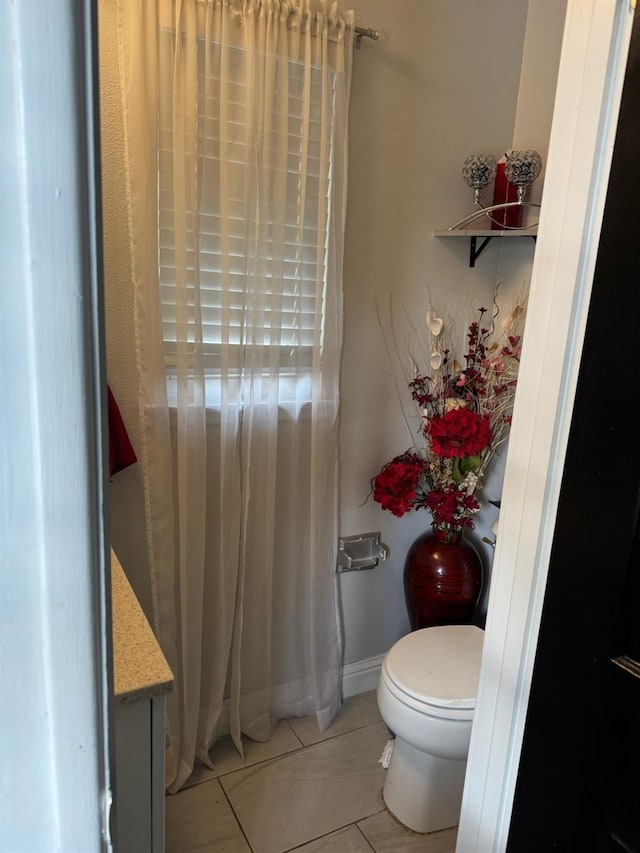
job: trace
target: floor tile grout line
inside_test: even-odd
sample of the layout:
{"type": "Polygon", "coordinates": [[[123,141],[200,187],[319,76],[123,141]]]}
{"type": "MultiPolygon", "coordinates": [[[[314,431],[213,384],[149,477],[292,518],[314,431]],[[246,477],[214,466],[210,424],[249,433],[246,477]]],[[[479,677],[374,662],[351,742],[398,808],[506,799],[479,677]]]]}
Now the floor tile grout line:
{"type": "Polygon", "coordinates": [[[251,853],[255,853],[253,846],[252,846],[246,833],[245,832],[243,827],[227,793],[222,784],[217,779],[219,786],[222,791],[225,798],[235,821],[243,837],[244,838],[251,853]]]}
{"type": "Polygon", "coordinates": [[[300,738],[292,728],[291,730],[300,746],[296,748],[265,758],[261,759],[250,764],[246,764],[233,769],[208,778],[204,778],[199,781],[183,787],[181,790],[187,790],[215,780],[220,779],[233,773],[269,762],[284,758],[298,752],[302,749],[308,749],[333,740],[348,734],[368,728],[384,721],[381,719],[365,723],[344,731],[337,734],[326,737],[308,744],[303,743],[300,738]]]}
{"type": "MultiPolygon", "coordinates": [[[[376,849],[367,837],[362,830],[359,825],[360,821],[353,824],[365,842],[371,849],[373,853],[377,853],[376,849]]],[[[368,818],[364,818],[360,820],[365,820],[368,818]]],[[[381,812],[377,813],[378,814],[381,812]]]]}
{"type": "Polygon", "coordinates": [[[235,773],[269,763],[273,763],[297,754],[303,750],[313,749],[338,738],[370,727],[384,721],[380,720],[373,723],[367,724],[362,726],[322,740],[306,746],[302,745],[302,750],[298,749],[294,749],[287,752],[246,765],[231,770],[205,781],[214,781],[214,779],[220,780],[235,773]]]}
{"type": "MultiPolygon", "coordinates": [[[[388,811],[383,802],[382,802],[379,809],[368,814],[364,815],[356,820],[333,829],[328,832],[307,840],[302,843],[289,848],[284,849],[279,853],[290,853],[307,845],[348,828],[354,826],[370,848],[376,853],[375,849],[358,825],[361,822],[388,811]]],[[[255,852],[242,826],[240,819],[237,815],[222,785],[220,785],[230,806],[234,816],[251,851],[255,852]]]]}
{"type": "MultiPolygon", "coordinates": [[[[209,782],[217,782],[234,822],[250,853],[256,853],[256,848],[253,847],[237,813],[225,788],[223,782],[228,776],[241,770],[256,768],[262,765],[276,762],[320,745],[359,731],[365,730],[382,722],[378,719],[367,722],[306,745],[301,740],[290,724],[290,720],[283,721],[292,732],[300,746],[267,758],[255,762],[200,781],[188,787],[198,787],[209,782]]],[[[359,817],[350,823],[337,827],[293,847],[279,848],[284,853],[291,853],[339,832],[355,827],[359,837],[363,840],[367,850],[377,853],[377,849],[373,841],[368,838],[360,825],[377,816],[385,813],[390,814],[380,797],[377,810],[359,817]]],[[[188,853],[196,853],[200,847],[189,849],[188,853]]]]}
{"type": "Polygon", "coordinates": [[[285,722],[287,726],[294,736],[302,748],[305,748],[305,745],[300,738],[293,727],[291,725],[289,720],[286,720],[285,722]]]}
{"type": "MultiPolygon", "coordinates": [[[[327,738],[314,744],[307,746],[303,746],[301,750],[293,750],[287,753],[268,759],[249,766],[249,768],[240,768],[240,770],[253,768],[263,764],[269,763],[274,764],[281,760],[302,752],[302,751],[311,749],[343,735],[347,735],[359,730],[368,728],[384,721],[380,720],[373,723],[369,723],[331,738],[327,738]]],[[[243,827],[239,816],[234,809],[229,796],[223,784],[223,778],[238,772],[238,769],[222,775],[211,781],[217,781],[231,809],[233,815],[252,853],[256,853],[255,852],[243,827]]],[[[352,825],[357,825],[357,822],[365,820],[386,811],[386,807],[381,799],[378,808],[357,818],[357,821],[353,821],[341,827],[336,827],[329,832],[303,842],[302,846],[324,837],[352,825]]],[[[287,848],[282,853],[294,851],[296,847],[287,848]]],[[[371,846],[370,842],[365,838],[366,843],[371,846]]],[[[358,827],[358,831],[363,835],[362,831],[358,827]]],[[[298,843],[297,847],[301,847],[298,843]]]]}
{"type": "Polygon", "coordinates": [[[197,787],[203,784],[218,780],[233,773],[273,761],[299,752],[306,747],[301,744],[299,747],[268,757],[258,760],[249,764],[245,764],[233,769],[208,778],[204,778],[200,781],[196,782],[189,786],[180,790],[186,790],[197,787]]]}
{"type": "MultiPolygon", "coordinates": [[[[199,781],[183,789],[185,791],[212,782],[217,782],[239,831],[251,853],[256,853],[227,792],[223,782],[229,776],[242,770],[261,767],[261,765],[272,764],[306,750],[318,748],[322,745],[380,724],[384,721],[379,718],[355,725],[343,731],[324,737],[312,743],[305,744],[291,724],[291,720],[282,720],[293,735],[298,746],[273,756],[256,761],[199,781]]],[[[333,833],[355,826],[358,833],[375,853],[375,849],[357,823],[386,810],[383,803],[378,810],[367,815],[363,815],[356,820],[341,827],[336,827],[329,832],[304,842],[303,846],[333,833]]],[[[291,851],[297,848],[286,848],[291,851]]]]}
{"type": "Polygon", "coordinates": [[[348,729],[338,734],[328,736],[308,744],[303,744],[303,748],[307,749],[329,741],[334,740],[339,737],[367,728],[385,721],[381,718],[361,725],[355,726],[351,729],[348,729]]]}
{"type": "MultiPolygon", "coordinates": [[[[285,849],[280,853],[295,853],[295,851],[315,842],[328,837],[336,833],[340,832],[353,826],[363,838],[369,847],[375,852],[375,848],[372,847],[369,841],[359,828],[356,822],[352,822],[336,828],[327,833],[325,833],[310,839],[300,844],[285,849]]],[[[370,817],[380,813],[376,812],[358,820],[365,820],[370,817]]]]}

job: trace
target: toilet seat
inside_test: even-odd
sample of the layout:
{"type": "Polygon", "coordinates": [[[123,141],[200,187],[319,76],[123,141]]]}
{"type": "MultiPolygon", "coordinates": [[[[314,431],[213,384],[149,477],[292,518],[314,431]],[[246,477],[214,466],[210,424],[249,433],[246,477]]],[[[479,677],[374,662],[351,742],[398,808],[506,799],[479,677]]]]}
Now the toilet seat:
{"type": "Polygon", "coordinates": [[[396,643],[385,657],[382,669],[382,679],[386,687],[398,700],[420,712],[436,717],[444,718],[471,719],[475,706],[484,634],[481,629],[471,625],[453,625],[421,629],[408,634],[396,643]]]}

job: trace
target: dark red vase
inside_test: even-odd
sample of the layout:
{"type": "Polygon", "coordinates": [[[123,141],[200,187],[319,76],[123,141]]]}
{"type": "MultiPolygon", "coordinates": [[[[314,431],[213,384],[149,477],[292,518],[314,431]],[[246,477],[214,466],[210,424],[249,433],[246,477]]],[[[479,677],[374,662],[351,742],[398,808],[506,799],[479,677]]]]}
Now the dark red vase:
{"type": "Polygon", "coordinates": [[[458,532],[443,530],[435,527],[420,536],[412,545],[407,555],[404,570],[404,581],[405,599],[412,630],[440,625],[473,623],[476,606],[482,589],[483,573],[481,559],[475,547],[458,532]]]}

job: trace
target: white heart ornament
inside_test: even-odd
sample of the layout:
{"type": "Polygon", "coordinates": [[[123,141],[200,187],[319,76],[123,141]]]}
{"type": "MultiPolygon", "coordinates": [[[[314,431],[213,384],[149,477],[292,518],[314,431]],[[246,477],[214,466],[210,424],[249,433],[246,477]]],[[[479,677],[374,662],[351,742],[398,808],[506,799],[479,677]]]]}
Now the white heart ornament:
{"type": "Polygon", "coordinates": [[[438,337],[443,329],[443,320],[435,315],[435,311],[429,310],[426,316],[427,325],[431,333],[434,337],[438,337]]]}

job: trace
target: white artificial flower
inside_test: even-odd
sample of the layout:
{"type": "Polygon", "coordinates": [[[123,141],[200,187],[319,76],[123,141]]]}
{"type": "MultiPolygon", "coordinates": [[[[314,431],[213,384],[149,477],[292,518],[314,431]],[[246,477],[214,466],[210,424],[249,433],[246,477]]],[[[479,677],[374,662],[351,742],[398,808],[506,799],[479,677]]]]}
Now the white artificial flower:
{"type": "Polygon", "coordinates": [[[471,472],[466,475],[465,481],[466,489],[466,493],[469,497],[472,495],[477,487],[478,482],[478,478],[476,474],[471,472]]]}

